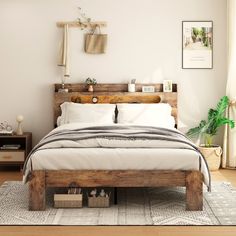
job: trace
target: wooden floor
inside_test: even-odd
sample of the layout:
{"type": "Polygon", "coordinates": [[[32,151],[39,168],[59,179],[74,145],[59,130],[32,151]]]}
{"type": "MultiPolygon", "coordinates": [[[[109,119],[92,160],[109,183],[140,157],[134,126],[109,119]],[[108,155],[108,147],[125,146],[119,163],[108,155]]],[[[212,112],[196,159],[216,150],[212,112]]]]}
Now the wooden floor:
{"type": "MultiPolygon", "coordinates": [[[[123,236],[129,235],[142,236],[140,235],[151,236],[179,236],[177,235],[186,236],[206,236],[204,235],[211,236],[211,235],[218,236],[231,236],[236,235],[236,226],[200,226],[196,227],[188,226],[0,226],[0,235],[5,236],[21,236],[25,235],[32,236],[39,236],[48,235],[46,236],[56,235],[63,236],[61,235],[72,236],[78,235],[85,236],[102,236],[107,235],[112,236],[125,235],[123,236]]],[[[212,179],[216,181],[227,181],[232,183],[236,188],[236,170],[221,170],[216,172],[212,172],[212,179]]],[[[4,169],[0,169],[0,186],[4,181],[15,180],[21,180],[22,177],[20,171],[13,169],[9,170],[9,167],[8,170],[4,169]]]]}

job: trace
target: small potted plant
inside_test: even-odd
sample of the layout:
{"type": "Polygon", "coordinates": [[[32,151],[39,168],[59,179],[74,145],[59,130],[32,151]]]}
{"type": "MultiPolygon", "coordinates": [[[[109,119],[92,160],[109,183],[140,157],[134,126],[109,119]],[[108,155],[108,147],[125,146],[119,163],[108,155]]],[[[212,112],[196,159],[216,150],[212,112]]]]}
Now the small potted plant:
{"type": "Polygon", "coordinates": [[[88,86],[88,90],[89,92],[93,92],[94,91],[93,86],[97,84],[97,83],[96,79],[92,78],[94,79],[88,78],[87,78],[85,82],[88,86]]]}
{"type": "Polygon", "coordinates": [[[208,164],[210,170],[218,170],[220,166],[221,160],[222,148],[218,145],[213,144],[213,138],[217,133],[220,127],[224,125],[229,125],[229,127],[234,128],[235,122],[232,120],[225,117],[225,112],[227,108],[229,105],[229,99],[227,96],[223,96],[225,97],[222,97],[217,105],[216,109],[210,109],[208,113],[208,117],[207,120],[202,120],[198,126],[194,128],[192,128],[187,132],[187,136],[191,138],[198,137],[203,137],[204,139],[204,144],[200,145],[199,148],[200,151],[204,156],[208,164]]]}

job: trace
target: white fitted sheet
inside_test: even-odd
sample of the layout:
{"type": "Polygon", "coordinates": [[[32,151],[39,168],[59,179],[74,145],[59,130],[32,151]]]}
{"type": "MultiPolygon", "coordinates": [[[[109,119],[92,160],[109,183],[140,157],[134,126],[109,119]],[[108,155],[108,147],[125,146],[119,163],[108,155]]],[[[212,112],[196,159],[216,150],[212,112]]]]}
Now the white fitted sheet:
{"type": "Polygon", "coordinates": [[[35,153],[32,158],[32,166],[34,170],[39,170],[43,169],[52,170],[59,170],[63,169],[70,170],[142,170],[192,170],[190,169],[199,170],[199,158],[196,152],[191,150],[173,149],[140,148],[76,148],[62,148],[60,149],[53,149],[41,150],[35,153]]]}
{"type": "MultiPolygon", "coordinates": [[[[65,140],[59,141],[45,145],[46,149],[40,149],[33,153],[27,164],[24,179],[31,170],[113,170],[199,170],[199,167],[204,176],[204,181],[208,187],[210,182],[207,166],[204,161],[195,150],[190,148],[185,143],[167,142],[161,139],[158,143],[154,140],[125,140],[118,140],[95,138],[92,139],[76,141],[65,140]]],[[[87,127],[88,125],[69,124],[67,125],[61,126],[51,132],[52,133],[62,130],[70,130],[79,127],[87,127]]]]}

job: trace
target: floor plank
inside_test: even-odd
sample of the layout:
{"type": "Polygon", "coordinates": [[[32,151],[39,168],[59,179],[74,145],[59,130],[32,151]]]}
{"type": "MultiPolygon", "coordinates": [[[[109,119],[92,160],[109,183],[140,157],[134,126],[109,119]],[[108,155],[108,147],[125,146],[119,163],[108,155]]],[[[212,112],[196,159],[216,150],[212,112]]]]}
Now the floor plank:
{"type": "MultiPolygon", "coordinates": [[[[196,227],[188,226],[0,226],[0,235],[9,236],[39,236],[44,235],[51,236],[56,234],[60,236],[64,235],[69,236],[75,235],[82,236],[102,236],[107,235],[111,236],[126,235],[132,235],[139,236],[143,235],[148,236],[192,236],[212,236],[210,235],[219,236],[223,235],[226,236],[231,236],[236,235],[236,226],[200,226],[196,227]]],[[[224,181],[231,182],[236,188],[236,170],[222,170],[218,171],[212,172],[212,177],[213,181],[224,181]]],[[[4,182],[8,180],[22,180],[22,175],[18,168],[10,167],[12,168],[4,168],[0,167],[0,185],[4,182]]]]}
{"type": "Polygon", "coordinates": [[[196,227],[186,226],[27,226],[12,226],[8,227],[2,226],[0,229],[0,235],[9,236],[21,236],[25,235],[30,236],[41,236],[45,235],[70,236],[102,236],[106,235],[113,236],[127,235],[144,236],[182,236],[214,236],[235,236],[236,231],[236,227],[216,226],[212,227],[200,226],[196,227]]]}

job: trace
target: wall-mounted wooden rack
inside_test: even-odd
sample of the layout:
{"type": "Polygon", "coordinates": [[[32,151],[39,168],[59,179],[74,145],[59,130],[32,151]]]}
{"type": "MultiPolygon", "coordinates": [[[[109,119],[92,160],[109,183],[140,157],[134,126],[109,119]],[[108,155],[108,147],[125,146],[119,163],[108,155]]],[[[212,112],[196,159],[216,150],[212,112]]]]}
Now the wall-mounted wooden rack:
{"type": "Polygon", "coordinates": [[[100,21],[87,23],[88,22],[83,22],[81,23],[77,21],[72,21],[66,22],[62,21],[64,22],[58,22],[56,23],[57,27],[64,27],[64,25],[68,24],[69,27],[85,27],[85,28],[89,26],[92,27],[96,26],[94,25],[99,25],[101,27],[106,27],[107,25],[107,23],[105,22],[100,21]]]}

